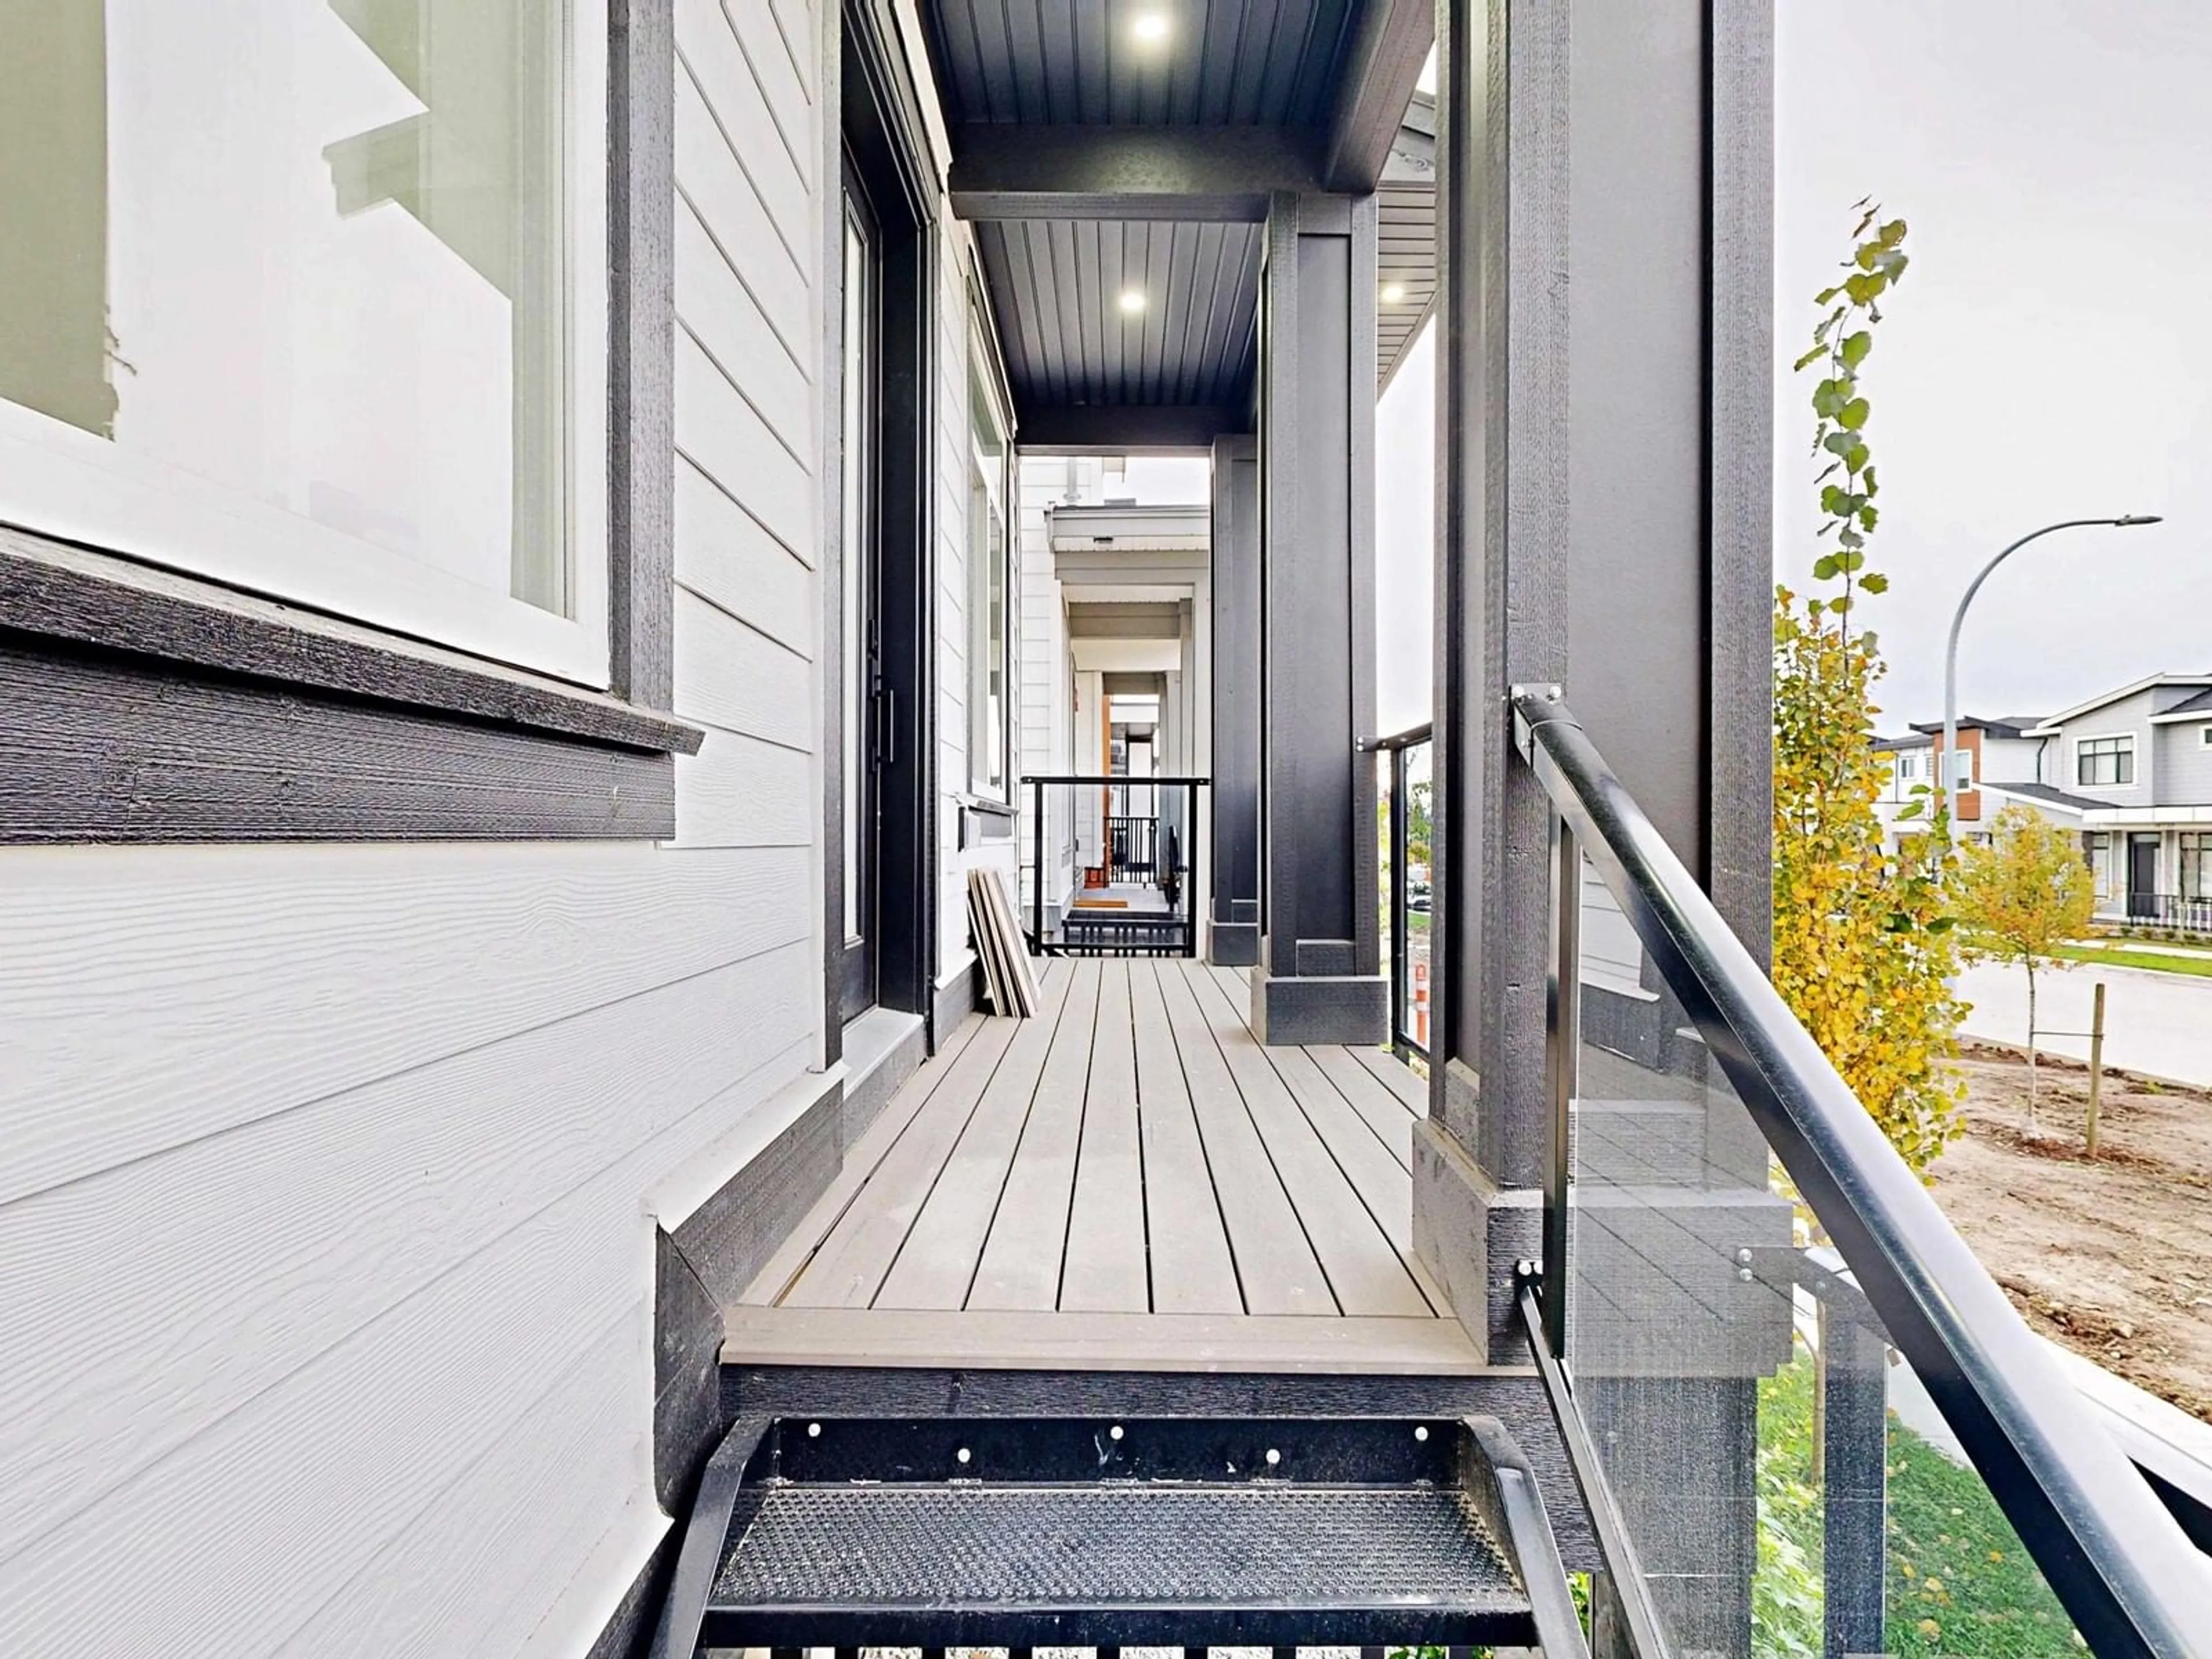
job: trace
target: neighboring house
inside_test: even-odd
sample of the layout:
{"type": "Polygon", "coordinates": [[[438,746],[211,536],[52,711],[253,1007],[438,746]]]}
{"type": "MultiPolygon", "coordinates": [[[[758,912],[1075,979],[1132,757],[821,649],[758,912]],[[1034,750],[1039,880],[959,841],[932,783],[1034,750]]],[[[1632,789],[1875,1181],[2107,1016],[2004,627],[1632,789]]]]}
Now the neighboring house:
{"type": "Polygon", "coordinates": [[[2083,702],[2053,715],[2025,734],[2044,744],[2040,781],[2071,802],[2095,876],[2100,916],[2212,932],[2212,678],[2161,672],[2083,702]]]}
{"type": "MultiPolygon", "coordinates": [[[[1960,840],[1987,839],[1990,821],[2007,805],[2027,805],[2053,823],[2079,832],[2096,879],[2100,916],[2212,932],[2212,675],[2160,674],[2102,694],[2049,717],[1960,718],[1954,818],[1960,840]]],[[[1905,736],[1878,740],[1875,747],[1891,757],[1891,772],[1877,807],[1892,844],[1922,819],[1899,817],[1908,801],[1926,799],[1941,765],[1942,723],[1916,722],[1905,736]]]]}

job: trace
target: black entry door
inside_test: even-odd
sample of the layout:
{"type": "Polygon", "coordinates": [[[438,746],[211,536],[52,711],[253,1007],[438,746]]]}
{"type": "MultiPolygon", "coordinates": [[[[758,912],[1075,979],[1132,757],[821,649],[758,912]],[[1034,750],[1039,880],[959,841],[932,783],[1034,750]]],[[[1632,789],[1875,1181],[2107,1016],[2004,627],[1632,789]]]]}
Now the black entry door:
{"type": "Polygon", "coordinates": [[[890,724],[884,718],[880,595],[881,530],[879,452],[882,392],[881,306],[882,234],[864,191],[848,164],[844,185],[842,285],[842,507],[841,510],[843,834],[844,948],[842,1002],[848,1020],[878,1001],[880,963],[882,766],[890,724]]]}
{"type": "Polygon", "coordinates": [[[2131,918],[2149,919],[2154,916],[2158,908],[2156,898],[2160,836],[2137,833],[2130,836],[2128,865],[2128,912],[2131,918]]]}

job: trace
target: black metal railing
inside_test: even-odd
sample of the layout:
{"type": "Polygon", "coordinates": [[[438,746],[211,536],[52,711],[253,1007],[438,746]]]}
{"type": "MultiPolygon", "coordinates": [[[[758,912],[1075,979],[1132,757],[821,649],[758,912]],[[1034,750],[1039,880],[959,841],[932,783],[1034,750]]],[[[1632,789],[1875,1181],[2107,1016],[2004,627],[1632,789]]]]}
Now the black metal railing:
{"type": "Polygon", "coordinates": [[[2212,897],[2147,892],[2130,892],[2124,896],[2123,914],[2128,924],[2198,933],[2212,933],[2212,897]]]}
{"type": "Polygon", "coordinates": [[[1383,954],[1390,974],[1391,1045],[1395,1052],[1427,1059],[1429,1052],[1431,882],[1417,795],[1430,785],[1432,727],[1426,723],[1393,735],[1361,742],[1360,752],[1384,757],[1387,772],[1377,783],[1387,805],[1388,823],[1382,848],[1385,900],[1383,954]]]}
{"type": "Polygon", "coordinates": [[[1516,744],[1553,807],[1555,905],[1547,1057],[1553,1118],[1544,1267],[1529,1264],[1522,1304],[1585,1495],[1619,1522],[1606,1553],[1619,1618],[1642,1659],[1702,1649],[1741,1652],[1754,1617],[1743,1540],[1753,1434],[1764,1463],[1773,1383],[1792,1364],[1827,1380],[1809,1453],[1826,1480],[1825,1627],[1813,1637],[1829,1655],[1883,1650],[1887,1471],[1911,1479],[1904,1433],[1972,1469],[2088,1646],[2100,1655],[2190,1655],[2212,1651],[2212,1570],[2127,1457],[2085,1422],[2074,1389],[1574,720],[1555,687],[1515,694],[1516,744]],[[1795,1235],[1792,1204],[1804,1205],[1837,1254],[1807,1249],[1795,1235]],[[1708,1479],[1731,1459],[1736,1481],[1708,1479]]]}
{"type": "Polygon", "coordinates": [[[1202,799],[1211,781],[1206,777],[1053,775],[1024,776],[1029,835],[1027,933],[1032,954],[1104,956],[1195,956],[1202,799]]]}

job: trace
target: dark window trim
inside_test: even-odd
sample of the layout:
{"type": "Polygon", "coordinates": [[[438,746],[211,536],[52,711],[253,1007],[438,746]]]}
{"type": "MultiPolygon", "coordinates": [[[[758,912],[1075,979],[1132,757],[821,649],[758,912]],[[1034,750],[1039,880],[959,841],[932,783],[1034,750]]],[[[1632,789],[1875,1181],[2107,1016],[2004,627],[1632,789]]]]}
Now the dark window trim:
{"type": "MultiPolygon", "coordinates": [[[[877,821],[879,891],[877,1006],[922,1014],[931,1050],[936,1047],[933,986],[938,897],[933,495],[937,436],[935,198],[921,99],[905,58],[890,0],[845,0],[822,7],[827,91],[821,107],[838,113],[825,136],[825,179],[839,178],[847,149],[867,187],[885,236],[883,325],[884,338],[879,530],[883,579],[878,611],[883,681],[893,690],[890,762],[881,769],[877,821]]],[[[823,543],[825,733],[823,769],[824,846],[842,845],[842,551],[836,543],[841,513],[825,492],[823,543]]],[[[825,1031],[842,1032],[842,860],[831,857],[824,885],[825,1031]]],[[[839,307],[824,305],[822,394],[829,409],[836,408],[842,373],[834,324],[839,307]]],[[[826,441],[823,490],[834,489],[842,464],[838,439],[826,441]]],[[[842,1042],[834,1034],[824,1042],[827,1058],[837,1058],[842,1042]]],[[[842,270],[825,246],[826,270],[842,270]]]]}
{"type": "Polygon", "coordinates": [[[599,692],[112,554],[0,526],[0,688],[12,717],[0,731],[0,844],[24,842],[671,837],[675,832],[673,755],[696,753],[702,734],[673,717],[673,20],[664,0],[610,0],[608,116],[610,694],[599,692]]]}

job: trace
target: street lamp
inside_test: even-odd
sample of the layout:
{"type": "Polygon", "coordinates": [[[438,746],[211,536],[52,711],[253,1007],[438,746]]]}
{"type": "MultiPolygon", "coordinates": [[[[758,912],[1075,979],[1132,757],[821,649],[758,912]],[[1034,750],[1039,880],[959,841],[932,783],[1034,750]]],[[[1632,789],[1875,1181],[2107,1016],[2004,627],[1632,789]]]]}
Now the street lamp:
{"type": "MultiPolygon", "coordinates": [[[[1948,807],[1955,771],[1957,706],[1956,690],[1956,659],[1960,630],[1967,609],[1985,580],[1999,565],[2026,544],[2063,529],[2089,526],[2131,527],[2160,523],[2162,516],[2128,514],[2116,518],[2069,520],[2051,524],[2019,538],[2001,550],[1982,568],[1963,593],[1951,621],[1947,644],[1944,678],[1944,708],[1942,757],[1938,763],[1937,799],[1939,813],[1948,807]]],[[[1946,846],[1951,842],[1948,816],[1944,817],[1946,846]]]]}

